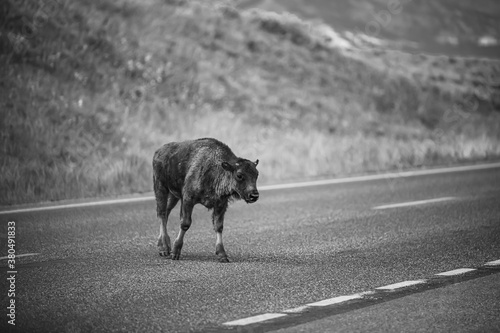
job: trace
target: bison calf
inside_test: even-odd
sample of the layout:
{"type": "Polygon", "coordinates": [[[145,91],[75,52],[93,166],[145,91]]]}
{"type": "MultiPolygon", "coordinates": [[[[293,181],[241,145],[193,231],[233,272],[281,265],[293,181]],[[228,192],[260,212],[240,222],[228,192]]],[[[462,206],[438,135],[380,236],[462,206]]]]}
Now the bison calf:
{"type": "Polygon", "coordinates": [[[158,240],[159,255],[168,256],[171,252],[173,260],[178,260],[182,249],[184,235],[191,225],[192,220],[191,216],[194,205],[200,203],[209,209],[213,209],[212,217],[214,229],[216,233],[216,254],[221,262],[229,262],[222,241],[224,215],[231,199],[242,199],[249,203],[257,202],[259,195],[256,185],[258,174],[257,167],[258,159],[254,162],[241,158],[236,157],[228,146],[217,140],[209,138],[181,142],[173,142],[166,144],[155,152],[153,160],[153,173],[154,189],[157,205],[157,215],[160,221],[160,232],[158,240]],[[167,224],[168,216],[179,200],[181,201],[180,218],[181,222],[179,233],[172,246],[167,232],[167,224]]]}

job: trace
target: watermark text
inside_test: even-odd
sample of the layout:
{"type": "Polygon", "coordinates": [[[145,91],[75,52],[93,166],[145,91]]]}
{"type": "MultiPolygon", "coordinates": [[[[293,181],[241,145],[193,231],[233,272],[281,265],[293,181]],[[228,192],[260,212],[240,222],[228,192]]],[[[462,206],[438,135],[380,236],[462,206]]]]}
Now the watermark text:
{"type": "Polygon", "coordinates": [[[16,313],[15,295],[16,289],[16,276],[17,272],[15,267],[16,247],[15,239],[16,233],[15,221],[9,221],[7,227],[7,245],[8,249],[7,274],[8,287],[7,292],[8,301],[7,312],[7,322],[11,325],[15,325],[16,313]]]}

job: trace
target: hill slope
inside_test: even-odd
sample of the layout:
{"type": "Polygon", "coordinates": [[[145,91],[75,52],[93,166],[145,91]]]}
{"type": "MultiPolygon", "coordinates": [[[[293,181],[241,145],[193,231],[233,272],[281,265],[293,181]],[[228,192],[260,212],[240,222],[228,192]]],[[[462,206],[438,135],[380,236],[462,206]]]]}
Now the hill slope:
{"type": "Polygon", "coordinates": [[[500,58],[500,27],[497,23],[500,19],[500,3],[495,0],[478,0],[472,2],[468,0],[443,0],[439,1],[425,0],[359,0],[341,1],[319,0],[248,0],[239,2],[241,8],[252,8],[256,7],[279,12],[292,12],[302,17],[310,19],[322,20],[340,32],[348,32],[365,34],[370,37],[381,38],[389,42],[390,46],[397,49],[403,48],[412,52],[418,52],[444,54],[451,56],[487,57],[500,58]]]}
{"type": "Polygon", "coordinates": [[[150,162],[154,151],[165,142],[197,137],[213,136],[229,144],[237,155],[260,160],[261,183],[413,167],[497,158],[500,154],[500,114],[498,110],[498,87],[490,76],[497,77],[500,67],[497,61],[431,57],[367,49],[341,48],[332,44],[331,31],[293,16],[257,11],[239,11],[224,2],[211,3],[184,0],[114,1],[67,0],[54,8],[7,0],[1,13],[4,24],[0,29],[2,82],[0,86],[2,126],[0,200],[1,204],[150,191],[152,178],[150,162]]]}

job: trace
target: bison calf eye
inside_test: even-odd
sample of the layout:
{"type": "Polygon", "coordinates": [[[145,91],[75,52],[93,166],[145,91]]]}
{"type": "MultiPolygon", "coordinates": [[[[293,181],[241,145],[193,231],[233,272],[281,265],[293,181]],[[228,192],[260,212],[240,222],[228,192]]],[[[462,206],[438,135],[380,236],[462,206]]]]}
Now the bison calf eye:
{"type": "Polygon", "coordinates": [[[236,173],[236,178],[239,182],[240,181],[244,180],[244,178],[243,174],[238,173],[237,175],[236,173]]]}

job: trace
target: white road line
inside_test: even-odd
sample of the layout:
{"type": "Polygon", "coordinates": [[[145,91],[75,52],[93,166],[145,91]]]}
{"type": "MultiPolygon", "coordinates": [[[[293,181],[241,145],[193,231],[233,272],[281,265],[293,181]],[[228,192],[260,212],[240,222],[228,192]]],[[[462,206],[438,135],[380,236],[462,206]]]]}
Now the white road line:
{"type": "MultiPolygon", "coordinates": [[[[289,314],[299,314],[315,307],[321,307],[346,302],[350,300],[359,299],[368,296],[376,294],[376,290],[394,291],[403,288],[426,283],[429,281],[425,279],[413,280],[400,282],[376,288],[372,290],[350,295],[340,296],[308,304],[294,308],[284,310],[279,313],[268,313],[251,317],[245,318],[224,323],[221,325],[230,326],[239,326],[248,325],[265,321],[286,316],[289,314]]],[[[478,269],[466,268],[461,268],[436,274],[440,276],[451,276],[458,275],[477,270],[478,269]]],[[[500,259],[485,263],[485,265],[490,265],[495,266],[500,265],[500,259]]]]}
{"type": "Polygon", "coordinates": [[[312,303],[307,304],[307,306],[326,306],[340,303],[355,299],[359,299],[362,298],[362,294],[354,294],[352,295],[340,296],[320,301],[312,303]]]}
{"type": "Polygon", "coordinates": [[[454,200],[458,199],[455,197],[443,197],[441,198],[429,199],[409,202],[405,202],[401,203],[384,205],[374,207],[372,208],[378,210],[385,209],[396,208],[403,207],[421,205],[432,203],[454,200]]]}
{"type": "Polygon", "coordinates": [[[311,308],[309,306],[305,305],[306,306],[300,306],[295,308],[287,309],[280,312],[284,313],[301,313],[311,308]]]}
{"type": "MultiPolygon", "coordinates": [[[[314,181],[294,183],[262,186],[258,189],[262,191],[307,187],[337,184],[379,180],[387,180],[419,176],[459,172],[480,170],[489,169],[500,168],[500,163],[494,163],[477,165],[421,170],[397,172],[353,177],[330,179],[314,181]]],[[[87,207],[93,206],[126,203],[130,203],[154,200],[154,196],[145,196],[145,197],[121,199],[110,200],[71,204],[40,207],[24,208],[10,210],[0,211],[0,215],[9,214],[32,212],[51,210],[68,208],[87,207]]]]}
{"type": "Polygon", "coordinates": [[[0,211],[0,215],[5,214],[23,213],[32,212],[61,209],[71,208],[90,207],[95,206],[116,204],[125,203],[132,203],[136,202],[149,201],[154,199],[153,195],[147,197],[131,198],[123,199],[107,200],[103,201],[91,202],[79,203],[62,205],[41,207],[36,207],[19,209],[6,211],[0,211]]]}
{"type": "Polygon", "coordinates": [[[411,281],[405,281],[393,284],[380,287],[374,289],[381,290],[394,290],[398,289],[415,285],[420,284],[426,283],[426,280],[415,280],[411,281]]]}
{"type": "Polygon", "coordinates": [[[323,180],[286,184],[274,185],[259,187],[259,190],[268,190],[283,189],[305,187],[314,186],[335,184],[367,181],[402,178],[427,175],[459,172],[481,170],[487,169],[500,168],[500,162],[498,163],[494,163],[477,165],[442,168],[430,169],[424,170],[406,171],[389,173],[370,175],[353,177],[323,180]]]}
{"type": "Polygon", "coordinates": [[[497,260],[491,261],[490,261],[484,264],[487,266],[500,266],[500,259],[497,260]]]}
{"type": "Polygon", "coordinates": [[[279,313],[267,313],[265,314],[259,315],[228,322],[223,323],[222,325],[229,326],[239,326],[252,324],[269,320],[282,317],[287,316],[287,314],[279,313]]]}
{"type": "MultiPolygon", "coordinates": [[[[28,253],[26,254],[16,254],[15,257],[16,258],[30,256],[38,255],[41,253],[28,253]]],[[[0,257],[0,260],[9,259],[8,256],[4,256],[6,257],[0,257]]]]}
{"type": "Polygon", "coordinates": [[[461,269],[457,269],[445,272],[435,274],[435,275],[442,276],[451,276],[460,275],[468,272],[475,271],[476,271],[476,269],[468,268],[459,268],[461,269]]]}

